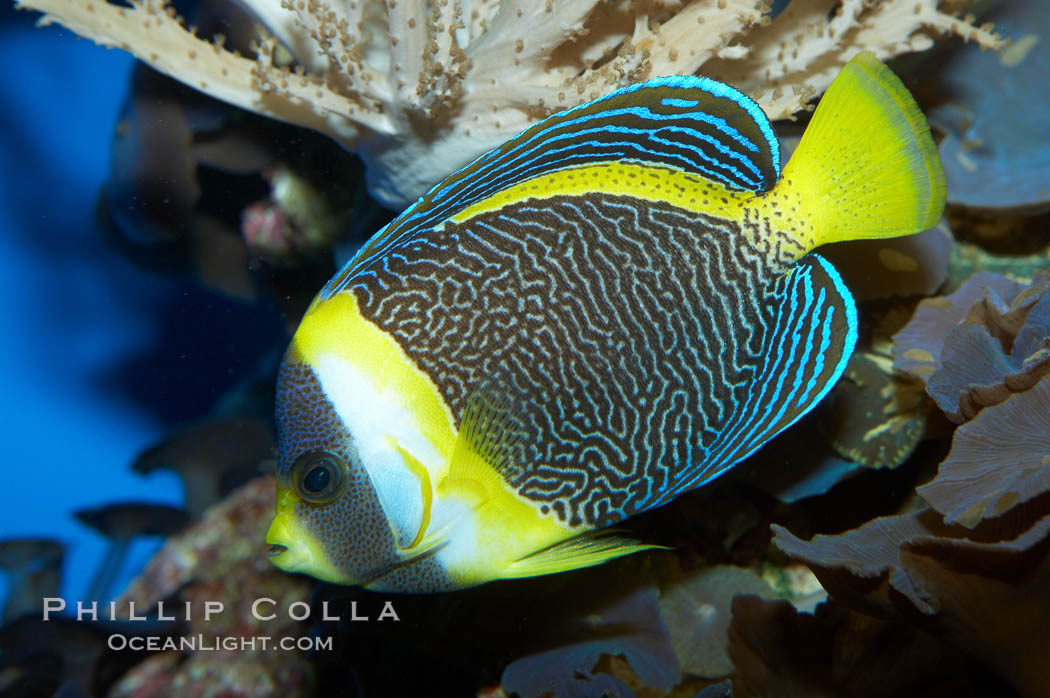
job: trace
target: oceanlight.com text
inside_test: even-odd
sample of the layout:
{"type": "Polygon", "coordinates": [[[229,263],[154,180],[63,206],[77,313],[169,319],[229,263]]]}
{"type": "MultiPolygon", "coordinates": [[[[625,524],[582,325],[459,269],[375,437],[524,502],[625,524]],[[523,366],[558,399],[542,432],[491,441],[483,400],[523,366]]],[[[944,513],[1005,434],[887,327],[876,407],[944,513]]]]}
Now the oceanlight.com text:
{"type": "Polygon", "coordinates": [[[147,636],[127,636],[119,633],[110,635],[107,642],[109,649],[116,651],[128,649],[136,651],[155,651],[176,650],[184,652],[213,651],[330,651],[333,646],[333,637],[282,637],[260,636],[253,637],[235,636],[222,636],[198,634],[181,637],[147,636]]]}

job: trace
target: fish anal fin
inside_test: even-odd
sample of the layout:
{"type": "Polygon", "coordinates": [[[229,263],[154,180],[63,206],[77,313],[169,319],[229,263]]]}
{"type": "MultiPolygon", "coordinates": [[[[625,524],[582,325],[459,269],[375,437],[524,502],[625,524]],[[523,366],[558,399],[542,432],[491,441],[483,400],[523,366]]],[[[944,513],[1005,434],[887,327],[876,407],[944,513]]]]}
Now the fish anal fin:
{"type": "Polygon", "coordinates": [[[502,576],[509,578],[518,578],[550,574],[597,565],[619,557],[650,549],[668,549],[664,546],[643,543],[634,539],[605,533],[594,533],[588,532],[531,554],[510,564],[504,571],[502,576]]]}

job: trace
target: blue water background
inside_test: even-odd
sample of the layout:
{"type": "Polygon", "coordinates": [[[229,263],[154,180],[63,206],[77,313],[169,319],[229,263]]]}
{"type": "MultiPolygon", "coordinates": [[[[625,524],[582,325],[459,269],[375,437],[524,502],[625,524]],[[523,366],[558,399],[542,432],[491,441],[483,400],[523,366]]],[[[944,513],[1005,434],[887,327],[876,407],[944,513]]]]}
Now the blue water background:
{"type": "MultiPolygon", "coordinates": [[[[0,362],[4,369],[0,427],[4,458],[0,484],[0,536],[55,536],[70,545],[62,594],[71,601],[81,598],[106,547],[103,539],[71,518],[72,511],[113,501],[136,499],[181,504],[181,491],[174,474],[160,473],[144,478],[127,470],[134,457],[176,424],[204,415],[215,399],[280,338],[281,321],[272,308],[250,308],[215,295],[184,276],[165,277],[136,268],[106,243],[97,214],[99,195],[107,173],[111,141],[133,60],[127,53],[102,48],[55,27],[34,28],[35,15],[0,8],[0,93],[2,97],[0,148],[0,311],[3,322],[0,362]]],[[[157,541],[140,541],[134,546],[118,586],[122,586],[157,547],[157,541]]]]}

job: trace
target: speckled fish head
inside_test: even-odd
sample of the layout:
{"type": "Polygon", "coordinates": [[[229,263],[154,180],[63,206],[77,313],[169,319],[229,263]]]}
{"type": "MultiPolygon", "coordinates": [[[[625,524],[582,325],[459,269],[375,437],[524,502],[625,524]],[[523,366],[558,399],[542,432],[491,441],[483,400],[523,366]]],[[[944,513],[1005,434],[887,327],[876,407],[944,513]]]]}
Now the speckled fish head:
{"type": "Polygon", "coordinates": [[[278,376],[276,409],[279,437],[279,458],[276,514],[266,536],[271,561],[285,571],[304,573],[329,582],[364,586],[377,590],[400,591],[441,582],[428,578],[438,573],[426,555],[415,561],[405,554],[367,471],[362,467],[359,452],[333,403],[327,398],[316,372],[299,358],[293,348],[286,356],[278,376]]]}

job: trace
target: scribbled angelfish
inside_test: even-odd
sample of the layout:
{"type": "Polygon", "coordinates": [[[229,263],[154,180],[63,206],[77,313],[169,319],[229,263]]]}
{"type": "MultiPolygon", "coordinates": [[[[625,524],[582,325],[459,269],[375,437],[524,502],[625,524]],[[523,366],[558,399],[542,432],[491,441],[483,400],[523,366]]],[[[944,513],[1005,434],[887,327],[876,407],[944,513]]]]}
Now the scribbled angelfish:
{"type": "Polygon", "coordinates": [[[944,178],[925,119],[900,81],[870,53],[850,61],[825,94],[798,149],[780,177],[778,142],[758,105],[730,86],[699,77],[652,79],[545,119],[444,180],[376,235],[321,292],[303,318],[280,370],[277,409],[280,443],[277,514],[266,538],[276,565],[333,582],[381,590],[427,592],[579,568],[652,547],[598,530],[714,480],[812,408],[837,380],[856,342],[857,322],[853,299],[835,269],[812,250],[825,242],[916,233],[936,223],[944,203],[944,178]]]}

